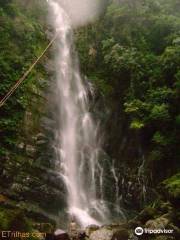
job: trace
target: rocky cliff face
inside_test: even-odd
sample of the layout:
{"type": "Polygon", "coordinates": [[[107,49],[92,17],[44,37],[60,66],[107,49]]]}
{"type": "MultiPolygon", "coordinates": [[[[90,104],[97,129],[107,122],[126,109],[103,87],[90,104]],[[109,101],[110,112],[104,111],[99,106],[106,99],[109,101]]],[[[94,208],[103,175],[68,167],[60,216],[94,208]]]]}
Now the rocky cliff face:
{"type": "MultiPolygon", "coordinates": [[[[1,119],[0,124],[0,133],[1,137],[0,150],[0,157],[1,161],[0,172],[0,201],[4,207],[1,210],[5,212],[10,208],[14,211],[22,211],[25,216],[38,222],[49,221],[53,222],[59,219],[59,214],[63,214],[62,210],[65,206],[65,189],[61,180],[58,174],[55,170],[55,164],[53,146],[53,134],[54,124],[53,115],[51,111],[51,82],[46,65],[50,57],[50,53],[48,53],[30,74],[24,82],[0,110],[1,119]]],[[[0,28],[2,34],[1,45],[4,49],[0,58],[1,72],[0,77],[2,81],[0,86],[2,98],[8,90],[29,67],[45,48],[48,43],[46,36],[45,17],[44,1],[28,1],[29,8],[24,7],[24,2],[18,1],[7,1],[5,5],[0,3],[0,21],[4,23],[0,28]]],[[[0,226],[5,222],[5,218],[0,226]]]]}

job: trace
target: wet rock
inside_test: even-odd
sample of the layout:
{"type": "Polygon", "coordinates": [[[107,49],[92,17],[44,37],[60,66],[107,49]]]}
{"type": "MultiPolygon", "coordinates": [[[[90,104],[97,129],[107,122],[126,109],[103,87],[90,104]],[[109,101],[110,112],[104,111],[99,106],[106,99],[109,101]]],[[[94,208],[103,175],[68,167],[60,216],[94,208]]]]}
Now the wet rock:
{"type": "Polygon", "coordinates": [[[135,229],[137,227],[142,225],[142,223],[136,219],[133,219],[129,221],[128,224],[130,228],[135,229]]]}
{"type": "Polygon", "coordinates": [[[125,228],[125,229],[129,227],[129,224],[126,222],[123,222],[119,223],[114,223],[107,226],[109,228],[107,229],[118,230],[124,228],[125,228]]]}
{"type": "Polygon", "coordinates": [[[47,233],[45,234],[52,234],[54,231],[54,226],[50,223],[42,223],[38,224],[36,228],[39,228],[37,229],[41,232],[47,233]]]}
{"type": "Polygon", "coordinates": [[[50,233],[46,233],[46,235],[45,240],[54,240],[55,239],[54,234],[50,233]]]}
{"type": "Polygon", "coordinates": [[[145,226],[150,229],[162,229],[166,228],[169,222],[169,219],[166,218],[162,216],[153,220],[150,220],[146,222],[145,226]]]}
{"type": "MultiPolygon", "coordinates": [[[[14,203],[10,206],[9,206],[10,208],[14,207],[15,208],[20,209],[24,212],[27,217],[27,218],[34,219],[35,219],[35,222],[42,223],[48,223],[53,226],[53,231],[54,233],[54,228],[56,224],[54,219],[53,219],[42,209],[37,205],[30,203],[27,201],[19,201],[14,203]]],[[[34,225],[34,228],[40,231],[41,232],[45,232],[38,228],[41,226],[42,228],[41,223],[39,227],[37,226],[39,225],[34,225]]],[[[47,230],[46,228],[46,230],[45,233],[47,230]]],[[[46,226],[47,228],[47,225],[46,226]]]]}
{"type": "Polygon", "coordinates": [[[55,122],[53,119],[47,117],[43,117],[41,120],[41,125],[47,132],[51,132],[54,128],[56,123],[55,122]]]}
{"type": "Polygon", "coordinates": [[[47,142],[46,140],[45,140],[40,140],[36,142],[36,145],[39,146],[43,146],[48,143],[47,142]]]}
{"type": "Polygon", "coordinates": [[[112,230],[104,229],[106,228],[102,228],[98,230],[97,230],[90,234],[90,235],[89,239],[92,240],[112,240],[113,234],[114,234],[112,230]]]}
{"type": "Polygon", "coordinates": [[[78,231],[78,234],[77,239],[80,240],[85,240],[87,236],[85,232],[86,231],[78,231]]]}
{"type": "Polygon", "coordinates": [[[45,140],[46,139],[46,135],[42,133],[38,133],[36,136],[36,140],[38,141],[39,140],[45,140]]]}
{"type": "Polygon", "coordinates": [[[5,230],[20,231],[28,231],[30,226],[28,221],[23,211],[18,209],[14,209],[2,208],[2,206],[1,205],[0,223],[0,228],[1,230],[5,230]]]}
{"type": "Polygon", "coordinates": [[[19,150],[23,150],[25,146],[25,143],[22,142],[17,145],[17,146],[19,150]]]}
{"type": "Polygon", "coordinates": [[[160,204],[159,208],[162,213],[168,213],[172,212],[173,208],[171,204],[168,202],[161,202],[161,206],[160,204]]]}
{"type": "Polygon", "coordinates": [[[129,239],[127,240],[138,240],[138,238],[135,234],[131,232],[129,236],[129,239]]]}
{"type": "Polygon", "coordinates": [[[157,240],[174,240],[175,238],[171,236],[158,236],[154,239],[157,240]]]}
{"type": "Polygon", "coordinates": [[[74,220],[73,218],[69,225],[69,234],[71,239],[73,240],[77,240],[78,238],[79,231],[79,227],[77,223],[74,221],[74,220]]]}
{"type": "Polygon", "coordinates": [[[92,240],[128,240],[129,235],[128,230],[128,228],[121,228],[120,225],[114,225],[114,228],[112,228],[112,225],[108,225],[110,226],[106,226],[92,232],[90,235],[89,239],[92,240]]]}
{"type": "Polygon", "coordinates": [[[12,195],[14,191],[14,193],[20,193],[26,190],[29,190],[25,188],[27,187],[22,185],[23,184],[17,183],[13,183],[11,187],[12,195]]]}
{"type": "Polygon", "coordinates": [[[157,211],[156,209],[151,207],[146,207],[148,208],[143,209],[139,214],[137,217],[137,218],[140,222],[144,224],[145,223],[149,220],[153,218],[157,215],[157,211]]]}
{"type": "Polygon", "coordinates": [[[129,234],[127,229],[120,229],[116,231],[115,231],[113,235],[112,240],[128,240],[129,234]]]}
{"type": "Polygon", "coordinates": [[[88,226],[85,230],[85,234],[88,236],[90,236],[90,234],[99,229],[99,226],[95,225],[92,225],[88,226]]]}
{"type": "Polygon", "coordinates": [[[9,199],[7,197],[2,194],[0,194],[0,204],[6,203],[5,202],[9,199]]]}
{"type": "Polygon", "coordinates": [[[55,231],[54,234],[54,240],[70,240],[70,238],[68,234],[66,234],[68,233],[63,230],[59,229],[55,231]]]}
{"type": "Polygon", "coordinates": [[[173,231],[173,235],[174,235],[176,239],[180,239],[180,228],[172,224],[169,224],[167,228],[170,229],[174,230],[173,231]]]}
{"type": "Polygon", "coordinates": [[[27,145],[26,148],[26,152],[27,156],[32,157],[33,157],[36,152],[36,148],[35,147],[31,145],[27,145]]]}

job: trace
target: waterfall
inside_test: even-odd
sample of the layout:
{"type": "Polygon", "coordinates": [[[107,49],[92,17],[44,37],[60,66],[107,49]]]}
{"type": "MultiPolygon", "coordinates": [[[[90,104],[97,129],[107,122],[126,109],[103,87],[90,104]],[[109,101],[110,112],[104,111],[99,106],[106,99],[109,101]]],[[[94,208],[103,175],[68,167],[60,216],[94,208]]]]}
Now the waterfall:
{"type": "Polygon", "coordinates": [[[71,20],[66,12],[59,2],[55,0],[49,0],[50,12],[53,28],[57,35],[55,50],[55,61],[56,89],[58,100],[57,118],[59,122],[59,126],[56,130],[56,143],[58,155],[56,165],[59,171],[67,189],[67,197],[68,213],[83,227],[92,224],[100,225],[101,223],[105,223],[108,215],[108,211],[105,203],[103,200],[103,168],[99,161],[99,152],[101,151],[100,142],[98,139],[98,124],[95,123],[89,110],[88,95],[87,87],[81,77],[78,62],[78,58],[73,46],[73,31],[71,25],[71,20]]]}

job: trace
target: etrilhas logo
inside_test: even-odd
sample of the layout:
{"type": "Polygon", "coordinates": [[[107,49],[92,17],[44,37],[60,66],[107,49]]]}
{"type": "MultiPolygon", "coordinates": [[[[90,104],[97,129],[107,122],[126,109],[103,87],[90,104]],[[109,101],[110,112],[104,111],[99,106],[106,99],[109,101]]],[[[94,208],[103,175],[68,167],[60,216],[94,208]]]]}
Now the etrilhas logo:
{"type": "Polygon", "coordinates": [[[33,238],[37,238],[41,239],[46,238],[46,233],[44,232],[28,232],[12,231],[0,231],[0,239],[15,239],[19,238],[24,239],[33,238]]]}

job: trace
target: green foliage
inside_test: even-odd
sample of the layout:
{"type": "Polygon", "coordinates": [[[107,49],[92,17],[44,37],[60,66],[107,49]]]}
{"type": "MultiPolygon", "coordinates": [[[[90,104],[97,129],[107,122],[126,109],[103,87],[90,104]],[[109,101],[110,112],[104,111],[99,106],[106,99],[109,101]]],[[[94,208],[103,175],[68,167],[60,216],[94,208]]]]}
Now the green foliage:
{"type": "Polygon", "coordinates": [[[176,120],[175,118],[176,124],[180,126],[180,115],[176,116],[176,120]]]}
{"type": "Polygon", "coordinates": [[[132,121],[130,127],[130,128],[135,129],[140,129],[144,127],[144,123],[139,120],[136,120],[136,119],[132,121]]]}
{"type": "Polygon", "coordinates": [[[160,162],[163,158],[163,152],[162,154],[161,150],[153,150],[149,155],[149,161],[152,162],[156,162],[156,163],[160,162]]]}
{"type": "Polygon", "coordinates": [[[169,118],[168,108],[167,104],[163,104],[159,105],[155,105],[152,109],[150,115],[150,119],[155,120],[164,120],[169,118]]]}
{"type": "Polygon", "coordinates": [[[170,199],[177,200],[179,201],[180,197],[180,173],[179,173],[175,175],[174,175],[170,178],[166,179],[168,180],[163,181],[162,185],[164,186],[165,190],[169,196],[170,199]]]}
{"type": "Polygon", "coordinates": [[[101,19],[95,23],[79,30],[77,34],[77,47],[79,51],[82,69],[89,77],[93,76],[93,81],[96,87],[109,94],[105,94],[105,100],[112,112],[115,108],[119,117],[119,125],[125,126],[129,122],[129,129],[136,129],[136,133],[142,134],[145,141],[145,148],[148,154],[148,160],[154,164],[145,163],[151,168],[157,168],[150,170],[159,171],[161,163],[164,168],[162,176],[167,174],[169,164],[172,164],[172,172],[177,170],[179,166],[178,161],[180,154],[179,150],[180,120],[180,108],[179,104],[180,96],[180,10],[180,5],[178,0],[164,0],[130,1],[111,1],[101,19]],[[96,54],[93,59],[89,54],[90,45],[96,50],[96,54]],[[103,90],[107,86],[110,91],[103,90]]]}
{"type": "MultiPolygon", "coordinates": [[[[21,2],[15,0],[9,1],[4,1],[0,1],[0,48],[1,52],[0,59],[0,99],[4,96],[15,83],[24,73],[39,55],[45,47],[47,42],[42,24],[40,24],[39,15],[44,12],[39,10],[38,14],[33,16],[31,10],[24,8],[21,2]]],[[[31,97],[31,92],[33,92],[40,86],[39,80],[44,78],[45,73],[42,66],[38,66],[12,96],[0,110],[0,136],[1,140],[0,147],[1,156],[3,156],[8,149],[14,149],[16,147],[20,130],[19,126],[23,120],[26,108],[29,104],[29,100],[31,97]]],[[[35,4],[33,8],[36,8],[35,4]]]]}
{"type": "Polygon", "coordinates": [[[31,227],[30,224],[25,217],[23,213],[19,210],[11,210],[1,207],[0,210],[0,226],[1,230],[14,230],[29,231],[31,227]]]}
{"type": "Polygon", "coordinates": [[[168,139],[159,132],[155,132],[154,136],[153,137],[153,141],[157,144],[164,146],[166,146],[168,143],[168,139]]]}
{"type": "Polygon", "coordinates": [[[92,84],[93,82],[95,86],[99,89],[100,93],[104,96],[110,95],[112,91],[112,89],[111,85],[110,85],[105,81],[103,81],[105,80],[101,78],[101,75],[100,77],[94,76],[90,76],[90,78],[92,82],[92,84]]]}

